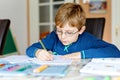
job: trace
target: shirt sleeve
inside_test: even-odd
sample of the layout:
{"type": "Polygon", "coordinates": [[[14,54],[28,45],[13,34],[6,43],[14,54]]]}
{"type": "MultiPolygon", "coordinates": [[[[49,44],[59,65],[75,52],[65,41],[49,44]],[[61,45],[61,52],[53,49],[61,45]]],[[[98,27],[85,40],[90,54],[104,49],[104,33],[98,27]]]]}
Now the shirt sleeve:
{"type": "MultiPolygon", "coordinates": [[[[51,32],[50,34],[45,37],[47,38],[42,39],[42,41],[45,46],[47,50],[52,50],[52,48],[54,44],[57,37],[56,36],[55,32],[51,32]]],[[[35,57],[35,54],[38,49],[43,49],[39,41],[35,43],[34,43],[27,48],[26,51],[26,55],[28,55],[30,57],[35,57]]]]}
{"type": "Polygon", "coordinates": [[[92,47],[88,49],[84,50],[84,54],[85,58],[109,58],[107,57],[111,58],[110,57],[116,58],[120,57],[120,52],[116,46],[112,44],[105,42],[101,40],[97,40],[91,43],[92,45],[91,44],[92,47]]]}
{"type": "Polygon", "coordinates": [[[84,34],[81,40],[81,44],[79,44],[84,46],[82,46],[83,50],[81,52],[81,57],[84,58],[111,58],[109,57],[113,58],[117,58],[120,57],[120,52],[118,48],[113,44],[112,44],[100,39],[98,39],[95,37],[89,34],[84,34]]]}

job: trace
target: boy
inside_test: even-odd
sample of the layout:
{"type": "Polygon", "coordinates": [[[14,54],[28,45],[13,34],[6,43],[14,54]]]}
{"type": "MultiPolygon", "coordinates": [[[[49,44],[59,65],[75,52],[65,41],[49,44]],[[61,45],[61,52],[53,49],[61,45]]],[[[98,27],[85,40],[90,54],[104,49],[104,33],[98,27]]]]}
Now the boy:
{"type": "Polygon", "coordinates": [[[105,58],[112,57],[117,58],[115,57],[120,57],[120,51],[113,45],[106,42],[102,40],[98,39],[92,35],[86,32],[85,31],[85,24],[86,18],[85,13],[82,8],[79,4],[71,3],[66,3],[62,5],[58,10],[55,17],[55,21],[56,29],[50,33],[50,34],[45,37],[47,38],[42,39],[42,41],[45,46],[47,50],[44,50],[41,45],[40,42],[35,43],[31,45],[31,46],[27,48],[26,53],[29,57],[36,57],[41,60],[53,60],[53,55],[48,52],[49,51],[53,51],[51,52],[58,55],[62,55],[63,58],[68,58],[72,59],[81,58],[105,58]]]}

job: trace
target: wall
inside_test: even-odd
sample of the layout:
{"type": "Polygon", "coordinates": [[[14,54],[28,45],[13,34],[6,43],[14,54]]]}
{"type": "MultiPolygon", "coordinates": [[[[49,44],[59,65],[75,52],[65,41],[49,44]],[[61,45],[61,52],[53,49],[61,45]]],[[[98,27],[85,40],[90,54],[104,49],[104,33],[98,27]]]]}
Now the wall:
{"type": "Polygon", "coordinates": [[[19,50],[21,54],[25,54],[25,50],[27,46],[27,24],[26,9],[26,0],[0,0],[0,19],[2,19],[7,18],[11,20],[11,26],[10,26],[12,33],[16,40],[19,50]]]}
{"type": "MultiPolygon", "coordinates": [[[[27,26],[28,26],[27,23],[27,18],[26,11],[27,13],[26,6],[26,0],[0,0],[0,19],[7,18],[9,18],[11,21],[11,25],[10,27],[12,31],[13,36],[16,38],[17,44],[21,54],[25,54],[25,51],[28,45],[27,44],[29,40],[26,38],[28,38],[27,33],[29,33],[27,29],[28,29],[27,26]]],[[[116,38],[116,31],[115,31],[117,26],[118,26],[118,30],[117,30],[119,33],[120,29],[119,31],[120,25],[120,14],[119,16],[120,12],[119,7],[120,7],[119,2],[120,4],[120,0],[107,0],[108,2],[108,6],[107,13],[105,14],[94,14],[94,15],[89,13],[88,10],[88,5],[86,4],[82,4],[82,0],[80,0],[81,5],[83,5],[83,7],[84,7],[87,14],[87,18],[88,16],[93,17],[99,17],[103,16],[107,19],[106,26],[104,34],[104,40],[109,41],[107,42],[111,42],[111,36],[112,38],[112,42],[119,46],[119,50],[120,48],[120,38],[118,38],[119,34],[116,38]],[[112,4],[112,24],[111,21],[111,7],[110,7],[112,4]],[[112,25],[112,31],[111,28],[111,23],[112,25]]]]}
{"type": "Polygon", "coordinates": [[[106,22],[104,31],[103,40],[108,41],[106,42],[111,42],[111,16],[110,18],[111,14],[111,0],[106,0],[107,2],[107,12],[104,14],[101,13],[101,14],[90,13],[89,11],[89,7],[88,3],[85,3],[85,4],[81,1],[83,0],[80,0],[80,6],[81,4],[84,9],[86,13],[86,16],[90,18],[91,17],[105,17],[106,18],[106,22]]]}
{"type": "Polygon", "coordinates": [[[120,1],[120,0],[112,0],[111,4],[112,2],[112,8],[111,6],[112,12],[112,43],[114,43],[120,50],[120,8],[119,10],[120,6],[120,3],[119,5],[120,1]]]}

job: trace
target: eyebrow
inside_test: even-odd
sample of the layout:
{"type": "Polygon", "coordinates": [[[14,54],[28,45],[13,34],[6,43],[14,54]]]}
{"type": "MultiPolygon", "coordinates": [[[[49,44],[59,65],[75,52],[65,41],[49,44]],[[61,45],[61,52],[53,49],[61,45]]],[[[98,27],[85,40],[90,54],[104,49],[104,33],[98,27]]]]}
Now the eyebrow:
{"type": "MultiPolygon", "coordinates": [[[[65,30],[65,32],[74,32],[74,30],[65,30]]],[[[60,29],[55,29],[58,30],[60,29]]],[[[60,31],[62,31],[61,29],[60,31]]]]}

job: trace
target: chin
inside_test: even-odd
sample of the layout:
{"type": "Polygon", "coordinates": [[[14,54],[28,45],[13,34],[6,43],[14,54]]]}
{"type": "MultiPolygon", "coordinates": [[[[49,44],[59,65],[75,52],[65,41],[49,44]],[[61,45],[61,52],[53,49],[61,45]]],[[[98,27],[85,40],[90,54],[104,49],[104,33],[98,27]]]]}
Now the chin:
{"type": "Polygon", "coordinates": [[[61,43],[64,45],[69,45],[71,43],[61,43]]]}

